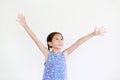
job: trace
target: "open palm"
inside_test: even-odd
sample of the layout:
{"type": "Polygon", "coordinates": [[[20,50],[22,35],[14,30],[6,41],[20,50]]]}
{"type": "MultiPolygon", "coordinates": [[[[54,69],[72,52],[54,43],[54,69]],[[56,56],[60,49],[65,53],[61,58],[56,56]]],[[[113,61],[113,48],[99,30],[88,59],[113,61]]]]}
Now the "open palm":
{"type": "Polygon", "coordinates": [[[104,35],[104,34],[106,31],[106,29],[102,27],[99,28],[95,27],[95,29],[93,33],[94,33],[94,36],[103,35],[104,35]]]}
{"type": "Polygon", "coordinates": [[[17,18],[17,22],[21,23],[20,24],[24,26],[25,24],[26,26],[26,22],[25,17],[23,14],[18,14],[17,18]]]}

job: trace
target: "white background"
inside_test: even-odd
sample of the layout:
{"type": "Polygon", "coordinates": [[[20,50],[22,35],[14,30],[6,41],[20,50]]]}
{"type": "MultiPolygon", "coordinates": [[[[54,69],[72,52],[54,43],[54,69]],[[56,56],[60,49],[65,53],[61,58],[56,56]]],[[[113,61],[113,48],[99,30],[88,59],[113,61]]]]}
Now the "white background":
{"type": "Polygon", "coordinates": [[[16,22],[17,14],[21,12],[22,13],[26,16],[26,18],[27,22],[32,30],[45,45],[46,47],[46,38],[49,33],[53,31],[58,31],[62,33],[64,37],[65,41],[65,45],[64,48],[68,47],[78,39],[81,37],[86,35],[93,31],[95,26],[99,26],[97,27],[103,26],[107,28],[107,32],[104,36],[94,37],[88,41],[81,45],[68,57],[67,64],[68,80],[120,80],[120,42],[119,44],[120,38],[120,4],[119,0],[0,0],[0,80],[42,80],[43,73],[44,67],[44,57],[41,52],[37,47],[35,44],[25,31],[21,25],[16,22]]]}

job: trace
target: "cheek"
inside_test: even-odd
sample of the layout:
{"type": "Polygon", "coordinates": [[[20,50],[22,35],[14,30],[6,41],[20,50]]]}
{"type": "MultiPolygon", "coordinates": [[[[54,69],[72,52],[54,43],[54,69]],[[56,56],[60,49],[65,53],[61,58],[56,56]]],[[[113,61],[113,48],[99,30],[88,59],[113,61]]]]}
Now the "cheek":
{"type": "Polygon", "coordinates": [[[64,42],[62,42],[61,43],[64,47],[64,42]]]}
{"type": "Polygon", "coordinates": [[[61,43],[64,45],[64,42],[61,43]]]}

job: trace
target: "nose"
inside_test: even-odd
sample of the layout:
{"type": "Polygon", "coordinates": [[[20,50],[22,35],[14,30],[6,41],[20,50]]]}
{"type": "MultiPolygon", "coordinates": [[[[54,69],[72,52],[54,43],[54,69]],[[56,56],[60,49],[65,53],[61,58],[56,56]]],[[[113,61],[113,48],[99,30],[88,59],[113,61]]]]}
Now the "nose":
{"type": "Polygon", "coordinates": [[[59,44],[60,43],[63,41],[59,40],[59,44]]]}
{"type": "Polygon", "coordinates": [[[63,40],[59,40],[59,43],[63,43],[63,40]]]}

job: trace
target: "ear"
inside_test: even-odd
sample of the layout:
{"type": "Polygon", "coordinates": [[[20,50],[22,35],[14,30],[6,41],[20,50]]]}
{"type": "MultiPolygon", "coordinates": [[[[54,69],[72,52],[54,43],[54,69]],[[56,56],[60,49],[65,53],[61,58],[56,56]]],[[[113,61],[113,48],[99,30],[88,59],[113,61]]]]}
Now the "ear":
{"type": "Polygon", "coordinates": [[[52,42],[48,42],[49,46],[53,47],[52,46],[52,42]]]}

